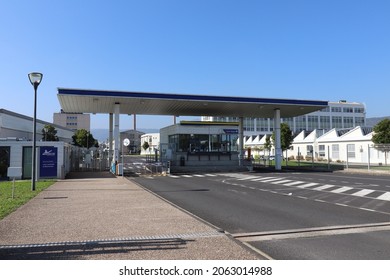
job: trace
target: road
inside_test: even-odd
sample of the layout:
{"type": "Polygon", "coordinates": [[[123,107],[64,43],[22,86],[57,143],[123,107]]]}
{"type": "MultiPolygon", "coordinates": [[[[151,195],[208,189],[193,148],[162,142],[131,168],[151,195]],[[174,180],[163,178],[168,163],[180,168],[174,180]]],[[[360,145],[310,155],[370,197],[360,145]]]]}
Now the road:
{"type": "Polygon", "coordinates": [[[216,173],[208,174],[172,175],[164,177],[145,177],[131,178],[139,184],[199,217],[231,234],[235,238],[271,259],[390,259],[390,176],[351,175],[340,173],[216,173]]]}

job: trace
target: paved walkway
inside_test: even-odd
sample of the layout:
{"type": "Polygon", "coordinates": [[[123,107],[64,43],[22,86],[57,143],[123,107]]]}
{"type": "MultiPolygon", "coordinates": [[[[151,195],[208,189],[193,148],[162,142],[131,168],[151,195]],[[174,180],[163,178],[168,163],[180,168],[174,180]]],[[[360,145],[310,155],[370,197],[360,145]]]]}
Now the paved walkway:
{"type": "Polygon", "coordinates": [[[66,180],[59,181],[17,210],[0,221],[0,259],[130,259],[145,260],[160,259],[164,260],[175,259],[183,260],[194,259],[226,260],[233,259],[257,259],[261,257],[214,228],[162,200],[125,178],[115,177],[108,173],[79,173],[66,180]]]}

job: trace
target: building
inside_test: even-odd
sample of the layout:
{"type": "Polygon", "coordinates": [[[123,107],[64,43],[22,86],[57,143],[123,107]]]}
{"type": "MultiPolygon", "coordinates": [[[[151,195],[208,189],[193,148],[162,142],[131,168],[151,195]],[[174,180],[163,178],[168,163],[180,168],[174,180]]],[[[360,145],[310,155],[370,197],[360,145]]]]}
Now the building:
{"type": "MultiPolygon", "coordinates": [[[[372,128],[358,126],[350,129],[332,129],[326,132],[322,129],[318,130],[316,129],[310,132],[302,131],[294,138],[291,149],[284,151],[284,157],[297,160],[297,159],[311,161],[327,161],[346,164],[367,165],[382,165],[387,163],[387,161],[385,153],[377,149],[372,141],[373,132],[372,128]]],[[[264,155],[268,157],[268,152],[264,148],[266,135],[253,138],[249,136],[244,145],[246,149],[250,148],[253,154],[260,157],[264,155]]],[[[275,155],[274,147],[272,147],[269,155],[275,155]]]]}
{"type": "Polygon", "coordinates": [[[160,149],[160,133],[147,133],[149,134],[144,134],[142,135],[140,140],[141,148],[141,154],[153,154],[160,149]],[[142,148],[145,142],[147,142],[149,146],[150,147],[146,150],[142,148]]]}
{"type": "Polygon", "coordinates": [[[160,157],[163,162],[170,161],[172,168],[179,166],[187,166],[199,168],[207,166],[211,169],[214,168],[230,168],[239,166],[239,156],[238,133],[239,135],[238,123],[214,122],[180,121],[181,123],[162,128],[160,131],[160,157]]]}
{"type": "Polygon", "coordinates": [[[60,113],[54,113],[53,116],[53,123],[73,130],[77,130],[84,129],[88,131],[90,131],[90,114],[76,113],[65,113],[62,109],[60,113]]]}
{"type": "MultiPolygon", "coordinates": [[[[289,118],[282,118],[281,122],[287,123],[292,131],[296,134],[302,131],[312,131],[316,129],[321,129],[325,131],[328,131],[334,128],[339,129],[345,129],[360,126],[364,127],[366,124],[366,109],[363,103],[349,102],[342,100],[338,102],[329,102],[327,107],[321,110],[300,116],[289,118]]],[[[269,118],[245,118],[243,123],[244,127],[244,133],[246,136],[272,134],[273,130],[273,119],[269,118]]],[[[232,117],[202,117],[202,121],[238,121],[238,118],[232,117]]]]}
{"type": "MultiPolygon", "coordinates": [[[[0,140],[22,140],[31,141],[33,137],[33,118],[10,111],[4,109],[0,109],[0,140]]],[[[42,131],[45,125],[50,125],[54,127],[57,131],[57,135],[60,141],[67,143],[72,143],[72,136],[74,135],[74,131],[65,127],[47,122],[37,119],[36,126],[37,124],[36,137],[37,141],[42,140],[44,135],[42,131]]]]}
{"type": "Polygon", "coordinates": [[[325,133],[315,130],[310,133],[301,132],[299,135],[294,138],[293,147],[292,149],[288,151],[288,155],[296,158],[299,154],[304,159],[311,159],[313,156],[315,160],[320,160],[338,162],[364,164],[377,164],[381,165],[386,163],[385,153],[375,149],[375,145],[372,141],[373,132],[371,128],[358,126],[350,129],[333,129],[325,133]]]}
{"type": "MultiPolygon", "coordinates": [[[[20,168],[20,175],[15,179],[31,179],[32,159],[33,118],[3,109],[0,109],[0,180],[7,179],[7,172],[9,167],[20,168]]],[[[71,144],[74,131],[60,126],[39,120],[37,120],[36,140],[38,150],[37,163],[37,178],[62,178],[72,169],[72,153],[75,148],[71,144]],[[59,141],[55,142],[44,141],[42,131],[45,125],[51,125],[55,127],[59,141]]]]}
{"type": "Polygon", "coordinates": [[[123,154],[139,154],[141,151],[141,136],[145,134],[146,133],[135,130],[125,130],[127,131],[120,132],[120,145],[122,148],[123,154]],[[125,139],[129,139],[130,142],[128,146],[125,146],[123,142],[124,140],[125,139]]]}

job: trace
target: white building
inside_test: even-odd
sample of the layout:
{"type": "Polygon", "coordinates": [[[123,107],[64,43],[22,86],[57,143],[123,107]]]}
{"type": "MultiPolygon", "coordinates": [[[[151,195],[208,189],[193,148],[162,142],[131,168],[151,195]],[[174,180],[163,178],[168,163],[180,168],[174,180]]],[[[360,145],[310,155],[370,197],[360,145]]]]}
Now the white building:
{"type": "MultiPolygon", "coordinates": [[[[6,140],[11,138],[21,140],[32,140],[33,136],[33,118],[10,111],[4,109],[0,109],[0,140],[6,140]]],[[[36,124],[36,138],[38,142],[43,139],[43,135],[42,131],[45,125],[50,125],[54,127],[57,131],[57,135],[60,141],[68,143],[72,143],[73,139],[74,131],[65,127],[54,124],[37,119],[36,124]]]]}
{"type": "Polygon", "coordinates": [[[140,139],[141,147],[141,154],[153,154],[160,149],[160,133],[149,133],[141,136],[141,141],[140,139]],[[146,150],[142,149],[143,145],[146,141],[149,145],[149,148],[146,150]]]}
{"type": "MultiPolygon", "coordinates": [[[[315,129],[322,129],[327,131],[333,128],[339,129],[352,128],[358,126],[364,127],[366,124],[366,109],[364,104],[353,102],[342,101],[336,102],[329,102],[329,106],[319,111],[296,117],[290,118],[282,118],[280,122],[288,124],[290,128],[294,133],[298,133],[303,130],[308,131],[312,131],[315,129]]],[[[244,118],[244,134],[248,136],[257,135],[272,134],[273,130],[273,119],[267,118],[244,118]]],[[[224,121],[228,122],[233,121],[238,121],[238,118],[226,117],[202,117],[202,121],[224,121]]]]}
{"type": "MultiPolygon", "coordinates": [[[[291,158],[311,161],[313,155],[315,160],[336,162],[348,164],[360,164],[369,165],[367,164],[379,165],[386,164],[385,153],[375,149],[374,144],[371,139],[373,135],[372,129],[358,126],[350,129],[333,129],[325,133],[323,130],[316,130],[309,132],[303,131],[295,137],[292,146],[287,152],[287,157],[291,158]]],[[[264,154],[265,134],[261,139],[249,140],[245,143],[245,148],[251,148],[254,155],[256,147],[260,147],[262,151],[261,154],[264,154]]],[[[275,154],[271,149],[271,155],[275,154]]],[[[286,156],[286,151],[283,155],[286,156]]]]}
{"type": "MultiPolygon", "coordinates": [[[[32,143],[33,118],[15,113],[4,109],[0,109],[0,180],[7,178],[8,167],[13,167],[21,169],[21,175],[15,179],[27,179],[31,178],[32,164],[32,151],[33,141],[32,143]]],[[[72,152],[74,148],[71,144],[74,133],[72,130],[39,120],[37,120],[36,140],[38,150],[37,159],[37,178],[63,178],[70,171],[72,162],[71,160],[72,152]],[[59,142],[54,142],[44,141],[42,130],[46,124],[54,126],[57,131],[57,135],[59,138],[59,142]],[[48,160],[49,156],[54,156],[54,158],[48,160]]]]}

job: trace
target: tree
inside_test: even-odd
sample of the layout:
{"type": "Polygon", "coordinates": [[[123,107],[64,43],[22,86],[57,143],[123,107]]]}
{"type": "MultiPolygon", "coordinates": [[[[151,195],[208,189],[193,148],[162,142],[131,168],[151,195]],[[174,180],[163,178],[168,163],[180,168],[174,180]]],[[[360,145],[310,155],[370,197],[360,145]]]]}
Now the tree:
{"type": "MultiPolygon", "coordinates": [[[[281,123],[281,147],[282,151],[284,151],[290,148],[293,141],[293,135],[291,130],[287,123],[281,123]]],[[[275,132],[273,132],[272,137],[273,142],[275,143],[275,132]]]]}
{"type": "Polygon", "coordinates": [[[264,149],[268,151],[269,156],[270,154],[270,153],[272,146],[271,139],[271,135],[267,135],[265,140],[264,149]]]}
{"type": "Polygon", "coordinates": [[[81,130],[76,130],[75,134],[72,136],[73,142],[74,145],[76,146],[89,148],[92,147],[99,147],[98,141],[96,140],[90,132],[84,129],[79,129],[81,130]]]}
{"type": "Polygon", "coordinates": [[[387,155],[390,150],[390,118],[389,120],[388,118],[381,121],[376,125],[375,125],[373,129],[374,133],[372,138],[372,142],[373,142],[376,149],[385,153],[385,165],[387,165],[387,155]]]}
{"type": "Polygon", "coordinates": [[[45,125],[43,129],[42,130],[43,137],[42,138],[43,141],[59,141],[59,139],[57,135],[56,137],[57,131],[54,126],[50,125],[45,125]]]}

